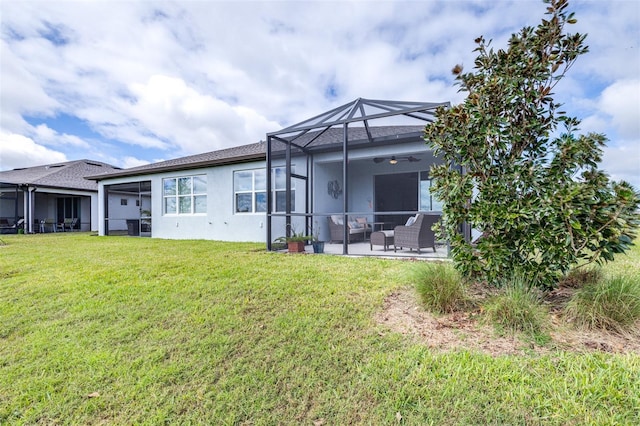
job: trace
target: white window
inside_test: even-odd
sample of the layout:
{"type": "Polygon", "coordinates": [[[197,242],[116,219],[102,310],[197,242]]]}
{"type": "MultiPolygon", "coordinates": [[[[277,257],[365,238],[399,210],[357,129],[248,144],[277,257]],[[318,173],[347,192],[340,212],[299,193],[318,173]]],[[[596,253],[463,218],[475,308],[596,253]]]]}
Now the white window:
{"type": "Polygon", "coordinates": [[[164,214],[177,214],[181,215],[190,214],[204,214],[207,210],[206,206],[207,202],[207,179],[206,175],[199,175],[195,176],[169,178],[163,179],[163,208],[164,214]]]}
{"type": "Polygon", "coordinates": [[[235,213],[247,213],[266,212],[266,174],[264,169],[256,169],[256,170],[234,171],[234,187],[235,213]]]}
{"type": "MultiPolygon", "coordinates": [[[[266,174],[265,169],[234,171],[234,209],[235,213],[263,213],[267,210],[266,187],[266,174]]],[[[275,203],[275,211],[285,211],[286,207],[286,173],[284,167],[277,167],[272,169],[272,186],[275,203]]],[[[294,182],[292,182],[292,211],[295,207],[295,193],[293,189],[294,182]]]]}

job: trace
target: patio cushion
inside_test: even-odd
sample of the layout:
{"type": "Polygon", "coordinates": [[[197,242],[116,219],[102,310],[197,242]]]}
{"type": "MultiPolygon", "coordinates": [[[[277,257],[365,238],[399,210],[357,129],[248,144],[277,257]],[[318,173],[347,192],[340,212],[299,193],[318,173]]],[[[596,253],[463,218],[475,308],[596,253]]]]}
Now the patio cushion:
{"type": "Polygon", "coordinates": [[[343,217],[340,215],[331,215],[331,220],[337,225],[343,225],[343,217]]]}

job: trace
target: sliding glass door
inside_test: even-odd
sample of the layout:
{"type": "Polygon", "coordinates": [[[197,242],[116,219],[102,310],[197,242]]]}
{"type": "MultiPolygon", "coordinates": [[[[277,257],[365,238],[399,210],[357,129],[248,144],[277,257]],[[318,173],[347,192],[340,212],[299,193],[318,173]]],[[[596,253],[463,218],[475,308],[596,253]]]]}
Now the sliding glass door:
{"type": "Polygon", "coordinates": [[[75,229],[79,229],[80,224],[81,204],[81,197],[64,197],[60,198],[57,198],[57,223],[63,223],[65,219],[78,219],[74,225],[75,229]]]}

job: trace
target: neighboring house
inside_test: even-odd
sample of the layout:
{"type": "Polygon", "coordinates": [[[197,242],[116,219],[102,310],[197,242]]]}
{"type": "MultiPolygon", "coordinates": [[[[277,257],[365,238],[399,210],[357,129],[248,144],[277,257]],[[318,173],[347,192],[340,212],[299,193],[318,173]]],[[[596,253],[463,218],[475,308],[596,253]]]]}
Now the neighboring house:
{"type": "Polygon", "coordinates": [[[21,168],[0,172],[0,220],[12,226],[23,218],[25,232],[54,231],[57,224],[63,223],[65,219],[75,219],[75,229],[85,231],[98,229],[98,186],[96,182],[84,178],[90,175],[94,176],[118,170],[118,168],[105,163],[88,160],[72,161],[33,167],[21,168]]]}
{"type": "Polygon", "coordinates": [[[358,99],[351,103],[294,126],[267,135],[267,141],[152,164],[89,177],[98,181],[99,202],[99,235],[128,235],[178,239],[202,239],[268,242],[286,234],[288,224],[300,232],[320,231],[320,239],[329,239],[328,217],[338,214],[346,218],[365,217],[370,223],[379,222],[378,226],[391,228],[406,221],[416,211],[437,215],[441,209],[440,204],[430,194],[431,181],[428,172],[431,165],[438,162],[423,139],[425,121],[432,121],[436,107],[446,107],[448,103],[404,103],[358,99]],[[396,116],[419,120],[421,125],[370,125],[369,120],[392,118],[396,116]],[[267,163],[271,172],[267,176],[267,163]]]}

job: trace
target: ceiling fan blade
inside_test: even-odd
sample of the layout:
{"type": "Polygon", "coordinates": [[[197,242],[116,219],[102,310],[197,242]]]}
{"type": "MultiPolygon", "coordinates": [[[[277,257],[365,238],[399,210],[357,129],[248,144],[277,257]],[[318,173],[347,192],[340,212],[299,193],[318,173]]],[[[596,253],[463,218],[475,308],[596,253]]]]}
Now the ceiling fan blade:
{"type": "Polygon", "coordinates": [[[412,156],[410,156],[406,159],[410,162],[415,162],[422,161],[420,160],[422,159],[418,158],[412,156]]]}
{"type": "Polygon", "coordinates": [[[382,157],[377,157],[373,158],[373,160],[375,163],[380,163],[384,161],[386,159],[382,157]]]}

